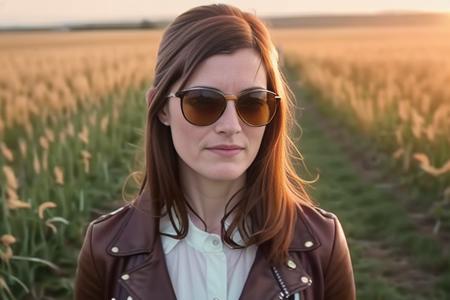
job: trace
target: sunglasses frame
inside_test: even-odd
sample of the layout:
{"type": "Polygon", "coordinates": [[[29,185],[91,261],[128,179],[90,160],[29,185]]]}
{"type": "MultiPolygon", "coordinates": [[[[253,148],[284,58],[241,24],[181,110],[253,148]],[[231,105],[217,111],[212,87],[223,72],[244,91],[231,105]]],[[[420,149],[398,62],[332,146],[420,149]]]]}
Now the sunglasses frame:
{"type": "Polygon", "coordinates": [[[226,109],[226,105],[215,121],[210,124],[204,125],[200,125],[192,123],[186,116],[183,109],[183,98],[186,93],[191,91],[200,90],[205,90],[219,94],[227,101],[230,100],[236,102],[244,95],[254,92],[266,92],[274,95],[275,103],[275,109],[273,114],[269,120],[265,124],[259,125],[253,125],[248,123],[241,115],[235,104],[236,110],[240,120],[249,126],[254,127],[260,127],[268,125],[272,120],[277,113],[279,104],[281,97],[274,92],[266,89],[260,88],[252,88],[246,89],[240,92],[237,96],[232,94],[225,94],[220,90],[215,88],[209,87],[197,86],[199,87],[194,87],[177,91],[177,92],[169,94],[166,98],[171,98],[176,97],[180,99],[180,104],[183,115],[186,120],[190,123],[196,126],[208,126],[214,124],[222,116],[226,109]]]}

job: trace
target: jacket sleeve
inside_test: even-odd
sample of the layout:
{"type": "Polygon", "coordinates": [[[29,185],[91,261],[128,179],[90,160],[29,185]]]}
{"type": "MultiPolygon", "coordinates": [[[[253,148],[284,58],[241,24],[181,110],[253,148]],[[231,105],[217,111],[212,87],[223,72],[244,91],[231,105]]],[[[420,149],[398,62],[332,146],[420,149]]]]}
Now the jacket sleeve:
{"type": "Polygon", "coordinates": [[[345,235],[342,227],[337,217],[334,218],[335,228],[335,232],[333,245],[327,268],[325,274],[325,295],[324,299],[345,300],[356,300],[356,291],[351,259],[351,258],[345,235]]]}
{"type": "Polygon", "coordinates": [[[104,299],[103,292],[102,281],[96,266],[96,261],[93,255],[92,244],[94,223],[90,223],[88,227],[78,259],[75,283],[75,299],[80,300],[93,299],[91,300],[104,299]]]}

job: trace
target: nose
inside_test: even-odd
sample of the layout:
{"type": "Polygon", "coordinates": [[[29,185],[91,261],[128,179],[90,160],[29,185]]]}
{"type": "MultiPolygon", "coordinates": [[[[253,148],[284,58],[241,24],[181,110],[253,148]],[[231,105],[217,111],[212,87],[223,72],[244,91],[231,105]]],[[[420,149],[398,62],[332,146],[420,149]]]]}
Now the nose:
{"type": "Polygon", "coordinates": [[[222,133],[232,134],[239,133],[242,129],[240,122],[240,119],[235,106],[234,101],[229,100],[228,102],[227,100],[227,105],[225,110],[219,119],[216,123],[215,130],[219,133],[224,132],[222,133]]]}

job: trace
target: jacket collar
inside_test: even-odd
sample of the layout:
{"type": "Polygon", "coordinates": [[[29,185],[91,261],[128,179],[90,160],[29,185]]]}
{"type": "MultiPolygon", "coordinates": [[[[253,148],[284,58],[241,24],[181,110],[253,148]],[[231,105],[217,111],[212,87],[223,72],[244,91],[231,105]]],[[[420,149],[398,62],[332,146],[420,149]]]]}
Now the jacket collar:
{"type": "Polygon", "coordinates": [[[319,240],[306,220],[305,214],[303,208],[300,206],[298,206],[297,216],[297,221],[295,227],[295,234],[288,251],[310,251],[318,248],[321,244],[319,240]]]}
{"type": "MultiPolygon", "coordinates": [[[[149,294],[157,298],[176,299],[167,270],[161,240],[158,235],[159,229],[157,217],[152,212],[148,194],[145,190],[133,202],[127,205],[130,211],[127,215],[123,225],[106,249],[107,253],[113,256],[127,256],[137,254],[148,254],[146,259],[139,264],[126,271],[129,279],[125,280],[121,279],[119,281],[125,288],[133,293],[136,299],[154,299],[149,294]],[[165,287],[166,294],[156,295],[155,291],[161,288],[151,289],[155,284],[159,287],[165,287]],[[115,246],[121,251],[112,251],[115,246]]],[[[299,206],[297,221],[295,227],[295,235],[289,249],[291,257],[284,265],[276,267],[271,266],[259,246],[258,250],[240,299],[265,299],[270,295],[282,299],[306,288],[311,285],[311,276],[307,274],[301,262],[299,253],[292,255],[293,253],[311,251],[321,246],[320,242],[309,225],[303,213],[303,208],[299,206]]]]}
{"type": "Polygon", "coordinates": [[[157,235],[157,218],[151,209],[151,202],[145,200],[148,199],[148,194],[145,189],[134,201],[125,206],[131,211],[127,215],[121,228],[111,241],[107,249],[107,253],[114,256],[125,256],[142,253],[150,253],[154,247],[157,235]],[[112,248],[120,249],[120,251],[113,251],[112,248]]]}
{"type": "MultiPolygon", "coordinates": [[[[124,256],[141,253],[150,253],[153,247],[159,232],[158,222],[158,218],[152,211],[147,190],[143,190],[145,191],[140,195],[131,203],[126,206],[130,206],[131,210],[126,219],[124,224],[121,229],[112,240],[107,250],[110,255],[117,256],[124,256]],[[122,250],[119,252],[112,252],[111,249],[115,246],[122,250]],[[130,235],[139,237],[139,239],[130,239],[130,235]]],[[[303,208],[298,206],[298,217],[295,226],[295,234],[288,251],[309,251],[314,250],[319,247],[321,243],[308,224],[303,213],[303,208]]]]}

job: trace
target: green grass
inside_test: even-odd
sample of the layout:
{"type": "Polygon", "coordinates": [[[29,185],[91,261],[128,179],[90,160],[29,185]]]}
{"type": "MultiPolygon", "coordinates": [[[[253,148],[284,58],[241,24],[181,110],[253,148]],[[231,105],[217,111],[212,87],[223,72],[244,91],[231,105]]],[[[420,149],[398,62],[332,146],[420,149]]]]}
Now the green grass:
{"type": "MultiPolygon", "coordinates": [[[[436,240],[429,236],[420,233],[409,217],[405,208],[392,193],[363,178],[359,172],[352,165],[350,156],[333,140],[327,137],[320,125],[320,118],[307,111],[314,100],[298,86],[291,85],[301,106],[307,110],[298,112],[298,121],[303,130],[298,146],[304,157],[306,165],[311,174],[301,167],[298,172],[302,178],[312,179],[319,172],[320,178],[310,193],[321,207],[334,213],[338,216],[345,230],[351,251],[357,287],[358,299],[384,299],[388,300],[401,299],[450,299],[450,259],[441,248],[436,240]],[[398,270],[399,266],[404,266],[397,261],[405,259],[407,263],[405,269],[398,270]],[[431,282],[421,286],[420,279],[431,282]]],[[[354,136],[355,146],[358,147],[358,136],[354,136]]]]}
{"type": "MultiPolygon", "coordinates": [[[[120,201],[122,188],[125,179],[137,166],[132,165],[136,154],[136,146],[142,139],[142,131],[145,123],[144,114],[146,104],[143,90],[130,90],[108,96],[101,106],[81,110],[69,119],[62,119],[51,127],[57,131],[69,122],[73,123],[77,133],[88,121],[88,117],[94,112],[100,116],[113,115],[113,108],[121,105],[115,123],[110,117],[110,125],[104,133],[96,126],[90,126],[89,145],[83,145],[77,137],[67,139],[66,143],[53,142],[49,150],[49,170],[41,172],[38,177],[34,172],[31,158],[16,160],[11,166],[17,174],[20,185],[21,198],[32,204],[30,209],[9,210],[6,206],[6,192],[3,184],[4,180],[0,177],[0,235],[8,233],[16,237],[17,241],[12,247],[14,255],[8,263],[0,261],[0,277],[4,278],[12,293],[8,293],[6,289],[0,289],[0,299],[72,299],[73,283],[76,265],[76,259],[83,240],[86,224],[98,214],[120,201]],[[45,212],[45,218],[58,217],[64,219],[67,223],[56,223],[57,232],[53,234],[37,216],[37,207],[44,201],[55,201],[57,207],[45,212]],[[86,175],[80,157],[81,149],[87,149],[91,154],[90,172],[86,175]],[[56,164],[64,169],[64,185],[60,186],[55,183],[52,169],[56,164]],[[58,267],[49,268],[48,261],[58,267]]],[[[38,135],[45,125],[35,122],[34,126],[38,135]]],[[[10,135],[9,145],[15,145],[14,135],[10,135]]],[[[0,167],[8,163],[0,161],[0,167]]],[[[0,244],[0,251],[5,251],[4,247],[0,244]]],[[[13,148],[17,158],[17,148],[13,148]]]]}

